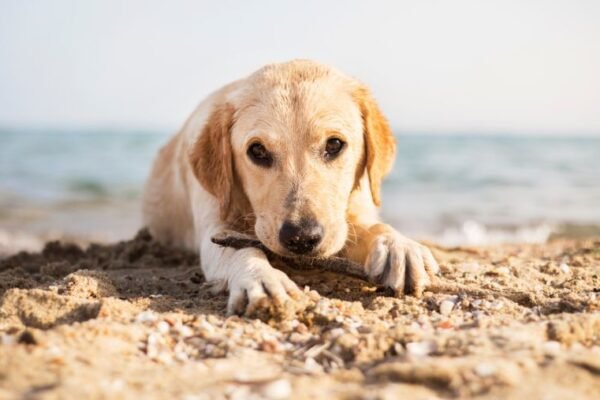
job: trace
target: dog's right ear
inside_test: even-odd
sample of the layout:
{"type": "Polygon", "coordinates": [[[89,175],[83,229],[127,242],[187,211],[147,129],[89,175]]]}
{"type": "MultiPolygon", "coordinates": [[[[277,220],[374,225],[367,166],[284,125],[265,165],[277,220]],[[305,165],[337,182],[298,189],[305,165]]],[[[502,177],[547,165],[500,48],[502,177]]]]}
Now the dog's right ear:
{"type": "Polygon", "coordinates": [[[225,221],[229,215],[232,208],[232,191],[234,182],[233,161],[230,132],[232,127],[235,109],[231,104],[226,103],[215,106],[196,142],[192,147],[189,158],[194,174],[203,187],[210,193],[217,198],[219,204],[221,220],[225,221]]]}

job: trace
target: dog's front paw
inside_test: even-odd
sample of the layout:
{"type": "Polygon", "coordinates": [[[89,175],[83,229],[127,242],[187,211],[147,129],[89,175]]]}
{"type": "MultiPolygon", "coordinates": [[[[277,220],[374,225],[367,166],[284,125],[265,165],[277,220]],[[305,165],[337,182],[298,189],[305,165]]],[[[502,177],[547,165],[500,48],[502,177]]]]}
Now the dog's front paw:
{"type": "Polygon", "coordinates": [[[432,275],[439,273],[439,267],[430,250],[417,242],[403,236],[390,227],[385,226],[385,229],[378,229],[379,233],[375,235],[371,241],[365,267],[367,273],[372,281],[393,289],[398,294],[405,293],[420,296],[425,288],[430,284],[432,275]]]}
{"type": "Polygon", "coordinates": [[[227,310],[228,315],[237,315],[258,316],[264,313],[271,314],[283,311],[287,305],[301,298],[303,293],[291,279],[283,272],[274,268],[265,262],[264,264],[247,271],[244,271],[233,278],[229,284],[229,296],[227,310]]]}

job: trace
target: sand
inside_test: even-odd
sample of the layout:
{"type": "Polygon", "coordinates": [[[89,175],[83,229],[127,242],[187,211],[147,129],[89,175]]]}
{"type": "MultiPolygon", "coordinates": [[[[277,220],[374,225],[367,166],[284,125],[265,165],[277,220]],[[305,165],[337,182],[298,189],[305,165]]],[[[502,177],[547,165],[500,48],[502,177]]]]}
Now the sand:
{"type": "Polygon", "coordinates": [[[482,248],[432,248],[442,267],[441,282],[447,291],[426,292],[421,298],[399,297],[359,280],[316,271],[290,272],[291,277],[305,289],[305,298],[294,305],[249,317],[226,317],[226,294],[217,294],[205,283],[193,254],[161,247],[143,231],[133,240],[112,245],[92,245],[84,250],[75,245],[49,242],[41,253],[22,253],[0,261],[0,398],[51,399],[113,398],[122,399],[230,399],[341,398],[345,399],[528,398],[561,399],[598,398],[600,386],[600,240],[558,240],[542,245],[507,245],[482,248]]]}

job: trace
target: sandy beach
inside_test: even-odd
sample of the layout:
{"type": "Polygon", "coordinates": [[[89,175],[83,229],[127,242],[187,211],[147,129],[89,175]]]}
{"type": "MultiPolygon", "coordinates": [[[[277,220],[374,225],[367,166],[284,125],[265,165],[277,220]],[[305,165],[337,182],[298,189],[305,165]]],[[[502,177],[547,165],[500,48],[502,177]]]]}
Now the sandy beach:
{"type": "Polygon", "coordinates": [[[437,399],[600,400],[600,1],[295,1],[53,1],[0,1],[0,400],[298,400],[432,400],[437,399]],[[384,285],[415,295],[398,294],[384,285]]]}
{"type": "Polygon", "coordinates": [[[462,287],[462,291],[426,292],[422,298],[397,298],[360,280],[316,272],[288,272],[306,292],[306,299],[279,312],[263,313],[257,319],[225,316],[226,294],[214,294],[203,280],[195,255],[162,247],[142,231],[133,240],[109,245],[92,244],[86,248],[50,241],[41,253],[22,253],[0,260],[0,398],[55,399],[108,398],[252,399],[317,398],[367,399],[424,398],[595,398],[600,388],[600,240],[558,240],[538,245],[501,245],[475,248],[431,246],[442,267],[441,282],[462,287]]]}

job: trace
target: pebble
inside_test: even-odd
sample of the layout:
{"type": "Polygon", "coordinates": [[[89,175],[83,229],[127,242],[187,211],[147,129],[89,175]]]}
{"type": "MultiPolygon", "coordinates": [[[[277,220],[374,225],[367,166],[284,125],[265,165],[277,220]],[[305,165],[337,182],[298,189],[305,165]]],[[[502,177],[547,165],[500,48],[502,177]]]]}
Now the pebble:
{"type": "Polygon", "coordinates": [[[180,324],[176,324],[175,328],[177,332],[181,337],[186,338],[192,336],[194,333],[193,329],[192,329],[188,326],[180,324]]]}
{"type": "Polygon", "coordinates": [[[394,343],[393,347],[394,351],[397,355],[400,355],[405,353],[405,350],[401,343],[394,343]]]}
{"type": "Polygon", "coordinates": [[[181,362],[184,362],[189,360],[189,357],[185,351],[181,350],[175,350],[175,359],[181,362]]]}
{"type": "Polygon", "coordinates": [[[62,357],[63,355],[63,350],[59,347],[55,345],[54,345],[47,348],[47,352],[50,356],[55,357],[62,357]]]}
{"type": "Polygon", "coordinates": [[[282,399],[286,399],[290,397],[292,393],[292,389],[291,385],[289,381],[285,379],[279,379],[272,382],[266,384],[262,387],[261,394],[267,399],[278,400],[282,399]]]}
{"type": "Polygon", "coordinates": [[[447,316],[451,313],[455,305],[455,300],[451,299],[445,299],[440,303],[439,310],[441,315],[447,316]]]}
{"type": "Polygon", "coordinates": [[[438,324],[438,328],[445,329],[449,329],[454,327],[454,326],[451,321],[446,320],[444,321],[443,321],[438,324]]]}
{"type": "Polygon", "coordinates": [[[211,398],[209,395],[205,394],[198,394],[200,395],[192,394],[185,394],[182,398],[182,400],[207,400],[211,398]]]}
{"type": "Polygon", "coordinates": [[[291,333],[288,340],[292,343],[297,344],[301,344],[305,343],[309,340],[311,339],[312,335],[308,334],[304,334],[296,332],[291,333]]]}
{"type": "Polygon", "coordinates": [[[105,392],[116,392],[121,391],[126,387],[126,383],[125,380],[121,379],[115,379],[113,380],[104,380],[100,382],[100,385],[105,392]]]}
{"type": "Polygon", "coordinates": [[[543,350],[545,354],[554,355],[559,353],[561,349],[561,343],[557,341],[547,341],[542,344],[542,350],[543,350]]]}
{"type": "Polygon", "coordinates": [[[329,331],[329,335],[331,339],[335,339],[345,334],[347,332],[342,328],[334,328],[329,331]]]}
{"type": "Polygon", "coordinates": [[[211,355],[215,352],[216,346],[212,344],[208,343],[210,344],[206,344],[205,349],[205,353],[210,356],[211,355]]]}
{"type": "Polygon", "coordinates": [[[475,373],[479,376],[484,378],[487,377],[494,375],[496,372],[496,368],[493,364],[485,363],[481,363],[477,365],[476,365],[474,369],[475,373]]]}
{"type": "Polygon", "coordinates": [[[364,325],[361,325],[357,327],[357,332],[361,334],[365,334],[370,333],[372,332],[372,328],[368,326],[364,325]]]}
{"type": "Polygon", "coordinates": [[[259,349],[268,353],[276,353],[280,351],[282,347],[280,343],[276,340],[271,339],[267,339],[262,341],[259,345],[259,349]]]}
{"type": "Polygon", "coordinates": [[[0,336],[0,344],[5,345],[12,345],[16,343],[16,340],[14,336],[3,333],[0,336]]]}
{"type": "Polygon", "coordinates": [[[409,326],[409,327],[412,331],[417,332],[421,330],[421,324],[418,324],[420,323],[416,321],[412,321],[409,326]]]}
{"type": "Polygon", "coordinates": [[[434,351],[434,344],[431,342],[410,342],[406,344],[406,350],[409,355],[415,357],[424,357],[430,354],[434,351]]]}
{"type": "Polygon", "coordinates": [[[299,333],[304,334],[308,333],[309,331],[308,327],[303,323],[298,323],[297,326],[294,327],[295,331],[299,333]]]}
{"type": "Polygon", "coordinates": [[[213,325],[209,322],[204,320],[200,320],[197,324],[198,324],[198,329],[199,327],[201,332],[202,331],[206,333],[211,334],[215,332],[215,329],[213,325]]]}
{"type": "Polygon", "coordinates": [[[165,321],[160,321],[157,325],[156,329],[157,329],[158,332],[162,334],[166,334],[169,333],[170,329],[170,325],[165,321]]]}
{"type": "Polygon", "coordinates": [[[319,374],[323,372],[323,368],[315,359],[311,357],[307,357],[305,360],[304,365],[305,370],[311,373],[315,374],[319,374]]]}
{"type": "Polygon", "coordinates": [[[250,387],[245,385],[231,385],[225,389],[226,398],[230,400],[243,400],[251,398],[250,387]]]}
{"type": "Polygon", "coordinates": [[[568,264],[564,263],[561,263],[559,267],[562,273],[566,274],[570,272],[570,268],[568,264]]]}
{"type": "Polygon", "coordinates": [[[150,323],[155,322],[158,318],[158,316],[152,311],[148,310],[140,313],[135,317],[135,321],[138,323],[150,323]]]}
{"type": "Polygon", "coordinates": [[[476,273],[480,271],[481,267],[479,263],[475,262],[471,262],[467,263],[464,263],[459,266],[459,270],[464,273],[476,273]]]}
{"type": "Polygon", "coordinates": [[[157,347],[160,340],[160,339],[157,334],[153,333],[152,333],[148,336],[147,340],[147,344],[146,353],[150,358],[155,358],[158,354],[158,349],[157,347]]]}
{"type": "Polygon", "coordinates": [[[280,327],[281,331],[286,332],[290,331],[294,329],[298,326],[299,322],[299,321],[295,319],[293,320],[286,320],[281,323],[280,327]]]}
{"type": "Polygon", "coordinates": [[[578,352],[582,352],[585,351],[585,347],[580,343],[578,342],[574,342],[570,345],[569,349],[572,351],[578,352]]]}

